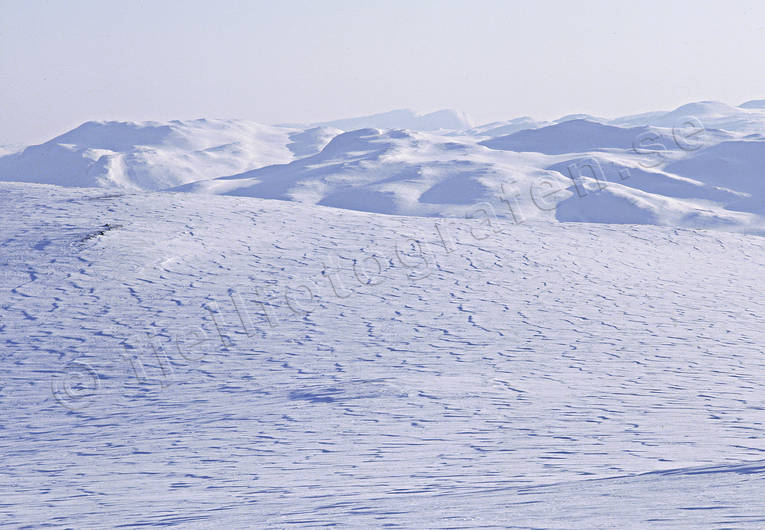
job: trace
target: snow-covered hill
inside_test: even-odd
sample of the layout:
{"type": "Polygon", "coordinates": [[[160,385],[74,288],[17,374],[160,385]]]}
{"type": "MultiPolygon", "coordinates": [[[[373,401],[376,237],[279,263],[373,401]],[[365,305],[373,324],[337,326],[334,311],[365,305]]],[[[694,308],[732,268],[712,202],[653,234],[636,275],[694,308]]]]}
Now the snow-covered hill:
{"type": "Polygon", "coordinates": [[[29,147],[18,153],[0,157],[0,180],[54,184],[67,186],[157,190],[189,182],[290,160],[298,153],[312,152],[322,147],[324,139],[321,134],[315,137],[300,136],[300,131],[235,120],[203,120],[155,122],[88,122],[43,144],[29,147]]]}
{"type": "Polygon", "coordinates": [[[612,125],[627,126],[641,126],[674,127],[687,118],[693,118],[697,120],[709,129],[721,129],[741,133],[765,133],[765,106],[760,106],[757,101],[745,103],[738,107],[734,107],[720,102],[710,101],[704,101],[683,105],[671,111],[665,112],[646,113],[640,115],[608,120],[612,125]]]}
{"type": "Polygon", "coordinates": [[[655,135],[655,141],[667,144],[667,138],[663,132],[644,127],[630,128],[623,128],[577,118],[539,128],[523,130],[504,136],[499,136],[480,143],[493,149],[524,152],[538,152],[552,155],[570,153],[577,153],[607,149],[631,150],[639,137],[649,134],[655,135]]]}
{"type": "MultiPolygon", "coordinates": [[[[562,176],[537,168],[539,164],[535,154],[493,152],[477,144],[472,140],[401,130],[361,129],[336,136],[320,153],[282,165],[271,166],[228,177],[188,184],[175,189],[180,191],[290,200],[347,209],[390,214],[416,215],[465,216],[487,201],[504,216],[508,207],[502,208],[502,185],[511,183],[513,174],[527,183],[534,177],[551,179],[565,187],[566,181],[562,176]]],[[[530,214],[550,217],[549,212],[533,212],[529,209],[530,214]]]]}
{"type": "Polygon", "coordinates": [[[163,123],[89,122],[51,141],[0,157],[0,180],[128,190],[168,190],[279,199],[370,212],[405,215],[460,217],[471,216],[615,223],[633,223],[765,233],[765,186],[760,185],[765,138],[765,107],[757,100],[736,107],[714,102],[691,103],[668,112],[653,112],[609,120],[574,113],[549,124],[526,117],[473,127],[457,111],[442,111],[424,115],[405,110],[305,126],[278,127],[233,120],[203,120],[163,123]]]}
{"type": "MultiPolygon", "coordinates": [[[[88,528],[154,526],[207,527],[287,526],[524,527],[756,527],[765,517],[761,480],[765,447],[765,359],[765,303],[760,290],[765,257],[763,238],[738,234],[643,226],[385,216],[282,201],[169,193],[119,193],[26,184],[0,183],[0,345],[1,526],[14,527],[55,525],[88,528]]],[[[415,142],[378,134],[351,142],[415,142]]]]}
{"type": "MultiPolygon", "coordinates": [[[[179,191],[279,199],[378,213],[451,217],[496,216],[517,220],[536,219],[594,222],[654,224],[669,226],[723,229],[765,234],[765,211],[740,205],[758,203],[765,190],[751,183],[758,181],[750,172],[731,179],[713,179],[704,172],[714,167],[705,161],[717,152],[714,147],[728,145],[733,134],[719,131],[701,131],[689,139],[679,136],[678,130],[649,127],[622,128],[578,119],[486,140],[469,135],[448,135],[398,130],[361,129],[336,136],[320,153],[285,164],[271,166],[212,180],[206,180],[174,188],[179,191]],[[676,175],[662,166],[693,168],[676,175]],[[692,165],[697,155],[703,162],[692,165]]],[[[745,140],[756,149],[765,142],[745,140]]]]}

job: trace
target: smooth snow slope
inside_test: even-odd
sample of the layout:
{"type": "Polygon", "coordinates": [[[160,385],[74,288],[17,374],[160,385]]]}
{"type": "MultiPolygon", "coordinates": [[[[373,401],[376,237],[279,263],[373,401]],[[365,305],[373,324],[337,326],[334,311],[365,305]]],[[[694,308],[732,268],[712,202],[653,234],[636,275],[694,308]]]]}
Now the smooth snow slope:
{"type": "Polygon", "coordinates": [[[0,287],[2,356],[0,451],[0,524],[12,527],[49,524],[87,528],[150,525],[209,528],[302,525],[441,527],[512,526],[547,528],[761,526],[765,520],[763,495],[765,300],[761,293],[765,244],[760,237],[659,227],[572,223],[491,221],[384,216],[279,201],[163,193],[119,194],[27,184],[0,184],[0,287]]]}

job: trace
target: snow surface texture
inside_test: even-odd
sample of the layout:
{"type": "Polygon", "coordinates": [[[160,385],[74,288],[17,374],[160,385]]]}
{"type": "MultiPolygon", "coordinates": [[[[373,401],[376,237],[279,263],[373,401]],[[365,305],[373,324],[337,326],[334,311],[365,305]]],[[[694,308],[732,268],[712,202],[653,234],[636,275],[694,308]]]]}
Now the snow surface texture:
{"type": "Polygon", "coordinates": [[[714,228],[758,234],[765,233],[765,192],[762,170],[765,153],[765,103],[758,99],[736,107],[714,102],[692,103],[667,112],[654,112],[610,120],[578,114],[547,123],[525,117],[473,127],[459,112],[441,111],[422,115],[406,110],[310,125],[268,126],[233,120],[203,120],[161,123],[89,122],[42,145],[0,156],[0,180],[127,190],[168,190],[280,199],[378,213],[421,216],[468,217],[488,211],[490,215],[518,219],[645,224],[693,228],[714,228]]]}
{"type": "Polygon", "coordinates": [[[338,524],[347,526],[474,527],[482,525],[571,528],[616,527],[757,527],[765,523],[764,462],[765,311],[760,280],[765,263],[764,240],[750,235],[649,226],[384,216],[280,201],[170,193],[121,193],[13,183],[1,184],[0,287],[3,377],[0,398],[3,407],[0,524],[11,527],[48,524],[91,528],[152,525],[208,528],[338,524]]]}

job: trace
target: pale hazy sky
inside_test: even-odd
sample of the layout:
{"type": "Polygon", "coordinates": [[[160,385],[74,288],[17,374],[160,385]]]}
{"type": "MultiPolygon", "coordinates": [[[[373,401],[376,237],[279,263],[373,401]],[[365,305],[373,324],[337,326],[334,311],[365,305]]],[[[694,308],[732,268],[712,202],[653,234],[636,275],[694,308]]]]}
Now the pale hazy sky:
{"type": "Polygon", "coordinates": [[[671,108],[690,101],[712,99],[734,104],[765,96],[765,2],[631,1],[346,1],[76,1],[0,0],[0,144],[38,143],[90,119],[164,120],[203,117],[239,117],[267,123],[329,120],[405,107],[424,112],[450,107],[466,112],[476,123],[528,115],[547,119],[577,112],[608,116],[671,108]]]}

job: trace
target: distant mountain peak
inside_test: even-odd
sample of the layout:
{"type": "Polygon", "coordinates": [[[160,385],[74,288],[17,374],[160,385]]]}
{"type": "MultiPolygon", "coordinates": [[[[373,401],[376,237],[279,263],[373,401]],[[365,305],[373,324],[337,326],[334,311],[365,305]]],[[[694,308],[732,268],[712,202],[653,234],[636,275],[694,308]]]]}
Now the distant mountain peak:
{"type": "Polygon", "coordinates": [[[608,121],[588,114],[581,113],[571,114],[567,115],[555,120],[555,123],[562,123],[570,121],[578,121],[599,122],[608,121]]]}
{"type": "Polygon", "coordinates": [[[751,100],[746,102],[739,105],[739,108],[750,109],[765,109],[765,99],[759,99],[755,100],[751,100]]]}
{"type": "Polygon", "coordinates": [[[727,104],[721,102],[709,100],[694,102],[683,105],[675,109],[671,114],[695,114],[702,115],[735,113],[735,108],[727,104]]]}
{"type": "Polygon", "coordinates": [[[348,131],[365,128],[392,129],[407,129],[421,131],[432,131],[441,129],[452,130],[462,130],[470,128],[470,119],[463,113],[450,109],[444,109],[429,113],[418,113],[409,109],[396,109],[387,112],[358,117],[342,119],[311,124],[314,126],[329,126],[348,131]]]}

